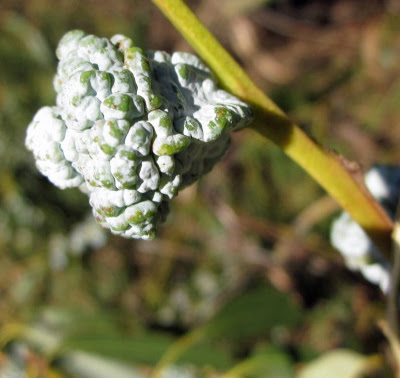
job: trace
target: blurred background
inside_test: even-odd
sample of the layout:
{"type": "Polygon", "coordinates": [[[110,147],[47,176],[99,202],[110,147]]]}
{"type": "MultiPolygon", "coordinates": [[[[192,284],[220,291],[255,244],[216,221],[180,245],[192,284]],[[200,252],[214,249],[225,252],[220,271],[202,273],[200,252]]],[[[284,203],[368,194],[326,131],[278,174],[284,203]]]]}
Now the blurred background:
{"type": "MultiPolygon", "coordinates": [[[[157,239],[150,242],[127,240],[114,236],[94,223],[86,196],[76,190],[58,190],[36,171],[32,155],[24,147],[25,129],[40,106],[55,104],[52,83],[57,63],[54,52],[60,37],[75,27],[107,38],[119,32],[128,36],[144,49],[161,49],[167,51],[193,51],[149,0],[0,0],[0,378],[29,377],[139,378],[158,373],[160,377],[283,377],[394,377],[394,363],[388,345],[376,322],[385,316],[385,299],[378,289],[364,281],[359,274],[347,270],[339,254],[329,244],[329,225],[340,209],[307,175],[274,146],[250,130],[237,132],[226,157],[208,176],[184,191],[173,201],[171,212],[157,239]]],[[[400,159],[400,6],[398,1],[324,0],[192,0],[187,3],[256,81],[287,113],[324,145],[360,163],[364,172],[374,163],[398,163],[400,159]]]]}

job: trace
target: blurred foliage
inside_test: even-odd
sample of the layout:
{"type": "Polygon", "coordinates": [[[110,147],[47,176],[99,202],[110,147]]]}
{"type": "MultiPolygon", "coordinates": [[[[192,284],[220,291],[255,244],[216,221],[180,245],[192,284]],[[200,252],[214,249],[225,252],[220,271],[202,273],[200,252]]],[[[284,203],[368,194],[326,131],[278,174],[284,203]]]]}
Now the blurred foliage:
{"type": "MultiPolygon", "coordinates": [[[[56,189],[36,171],[32,157],[24,148],[25,130],[38,107],[54,104],[53,77],[56,68],[55,47],[63,33],[75,27],[108,37],[119,32],[130,36],[143,48],[192,51],[149,0],[58,0],[1,0],[0,11],[0,377],[147,377],[157,372],[160,377],[324,377],[342,367],[348,376],[393,377],[395,369],[387,342],[375,324],[385,313],[385,299],[379,291],[348,270],[329,244],[329,224],[338,209],[309,177],[273,146],[249,130],[234,134],[232,146],[224,160],[205,179],[179,194],[159,238],[151,242],[127,240],[112,236],[98,227],[92,219],[86,197],[78,191],[56,189]]],[[[374,162],[399,163],[400,107],[400,8],[397,1],[323,0],[254,0],[243,2],[232,0],[193,0],[188,3],[259,84],[296,120],[320,142],[359,162],[366,171],[374,162]]]]}

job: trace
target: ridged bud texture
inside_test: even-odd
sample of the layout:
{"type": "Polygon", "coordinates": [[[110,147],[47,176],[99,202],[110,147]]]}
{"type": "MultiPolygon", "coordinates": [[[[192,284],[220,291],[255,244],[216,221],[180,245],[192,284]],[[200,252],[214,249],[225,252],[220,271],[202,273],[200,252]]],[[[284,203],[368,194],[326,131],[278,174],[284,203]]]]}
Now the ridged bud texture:
{"type": "Polygon", "coordinates": [[[157,224],[164,220],[168,212],[168,203],[179,191],[209,171],[224,156],[230,141],[230,132],[245,126],[250,122],[252,115],[251,109],[237,98],[218,88],[211,72],[197,57],[191,54],[178,52],[171,55],[160,51],[145,52],[134,45],[130,39],[119,34],[108,40],[76,30],[68,33],[62,38],[57,49],[59,63],[54,85],[57,95],[56,106],[42,108],[37,112],[27,130],[26,145],[33,152],[38,169],[53,183],[61,188],[79,187],[89,194],[94,215],[100,224],[116,234],[132,238],[152,239],[155,235],[157,224]]]}

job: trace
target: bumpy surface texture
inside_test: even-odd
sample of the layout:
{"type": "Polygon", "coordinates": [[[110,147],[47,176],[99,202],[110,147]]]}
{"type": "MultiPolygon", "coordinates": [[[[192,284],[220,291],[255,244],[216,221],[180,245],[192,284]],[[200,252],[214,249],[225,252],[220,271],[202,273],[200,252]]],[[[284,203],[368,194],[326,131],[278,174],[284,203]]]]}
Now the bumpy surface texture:
{"type": "Polygon", "coordinates": [[[186,53],[175,53],[171,55],[161,51],[147,52],[135,47],[130,39],[119,34],[109,40],[75,30],[66,34],[60,42],[57,51],[59,63],[54,83],[57,94],[56,106],[43,108],[38,111],[27,130],[26,146],[34,153],[38,169],[60,188],[79,187],[88,193],[94,214],[99,223],[114,233],[127,237],[149,239],[154,238],[157,224],[165,219],[168,212],[168,203],[179,191],[209,171],[223,156],[229,144],[231,131],[243,127],[250,122],[252,113],[248,106],[223,90],[218,89],[212,73],[196,56],[186,53]]]}
{"type": "MultiPolygon", "coordinates": [[[[353,220],[347,212],[343,212],[333,223],[331,233],[331,241],[334,247],[336,247],[343,256],[348,267],[353,270],[360,271],[367,280],[374,284],[379,285],[383,292],[387,292],[390,284],[390,265],[361,227],[353,220]]],[[[393,220],[394,219],[400,192],[400,166],[391,166],[377,165],[368,172],[365,178],[366,186],[390,216],[393,220]]]]}

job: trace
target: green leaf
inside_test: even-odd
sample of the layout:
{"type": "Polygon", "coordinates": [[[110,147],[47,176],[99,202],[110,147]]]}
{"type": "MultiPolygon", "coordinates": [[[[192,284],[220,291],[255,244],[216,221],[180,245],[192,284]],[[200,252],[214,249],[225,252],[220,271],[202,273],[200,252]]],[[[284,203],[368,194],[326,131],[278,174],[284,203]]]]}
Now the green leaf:
{"type": "Polygon", "coordinates": [[[128,362],[135,362],[149,364],[155,364],[172,343],[173,339],[167,335],[151,333],[143,333],[130,336],[122,334],[104,333],[94,334],[86,333],[80,336],[70,337],[64,342],[64,347],[70,350],[79,350],[128,362]]]}
{"type": "Polygon", "coordinates": [[[301,317],[301,309],[293,303],[287,295],[278,291],[272,287],[263,285],[247,292],[227,303],[207,325],[207,335],[213,337],[226,337],[237,340],[241,340],[253,337],[268,332],[273,326],[285,326],[289,327],[295,325],[301,317]]]}
{"type": "Polygon", "coordinates": [[[282,351],[273,347],[268,347],[247,359],[243,360],[239,364],[235,366],[226,374],[221,378],[237,378],[241,377],[252,378],[294,378],[294,372],[290,358],[282,351]]]}
{"type": "MultiPolygon", "coordinates": [[[[92,334],[76,335],[73,339],[69,338],[64,344],[64,347],[69,350],[77,350],[84,351],[99,356],[103,356],[125,362],[155,365],[161,357],[173,344],[175,340],[169,335],[157,333],[142,333],[133,335],[117,334],[92,334]]],[[[220,368],[225,368],[231,364],[232,360],[226,352],[210,345],[200,345],[185,352],[179,362],[189,363],[200,366],[207,364],[220,368]]]]}
{"type": "Polygon", "coordinates": [[[270,286],[263,285],[247,292],[229,302],[220,310],[216,316],[205,325],[196,329],[182,337],[169,348],[158,364],[157,371],[160,371],[164,367],[178,360],[181,360],[181,356],[194,346],[199,344],[206,340],[209,342],[214,341],[228,340],[238,345],[251,338],[263,335],[275,326],[293,326],[300,319],[301,311],[285,294],[279,292],[270,286]]]}
{"type": "Polygon", "coordinates": [[[224,370],[232,366],[233,361],[231,357],[228,352],[208,343],[205,343],[194,347],[184,352],[179,361],[180,364],[192,364],[195,366],[211,366],[216,369],[224,370]]]}
{"type": "Polygon", "coordinates": [[[108,378],[112,377],[125,378],[143,378],[146,376],[138,370],[130,366],[123,364],[122,363],[87,353],[83,352],[69,352],[57,361],[58,368],[74,377],[87,378],[108,378]]]}

